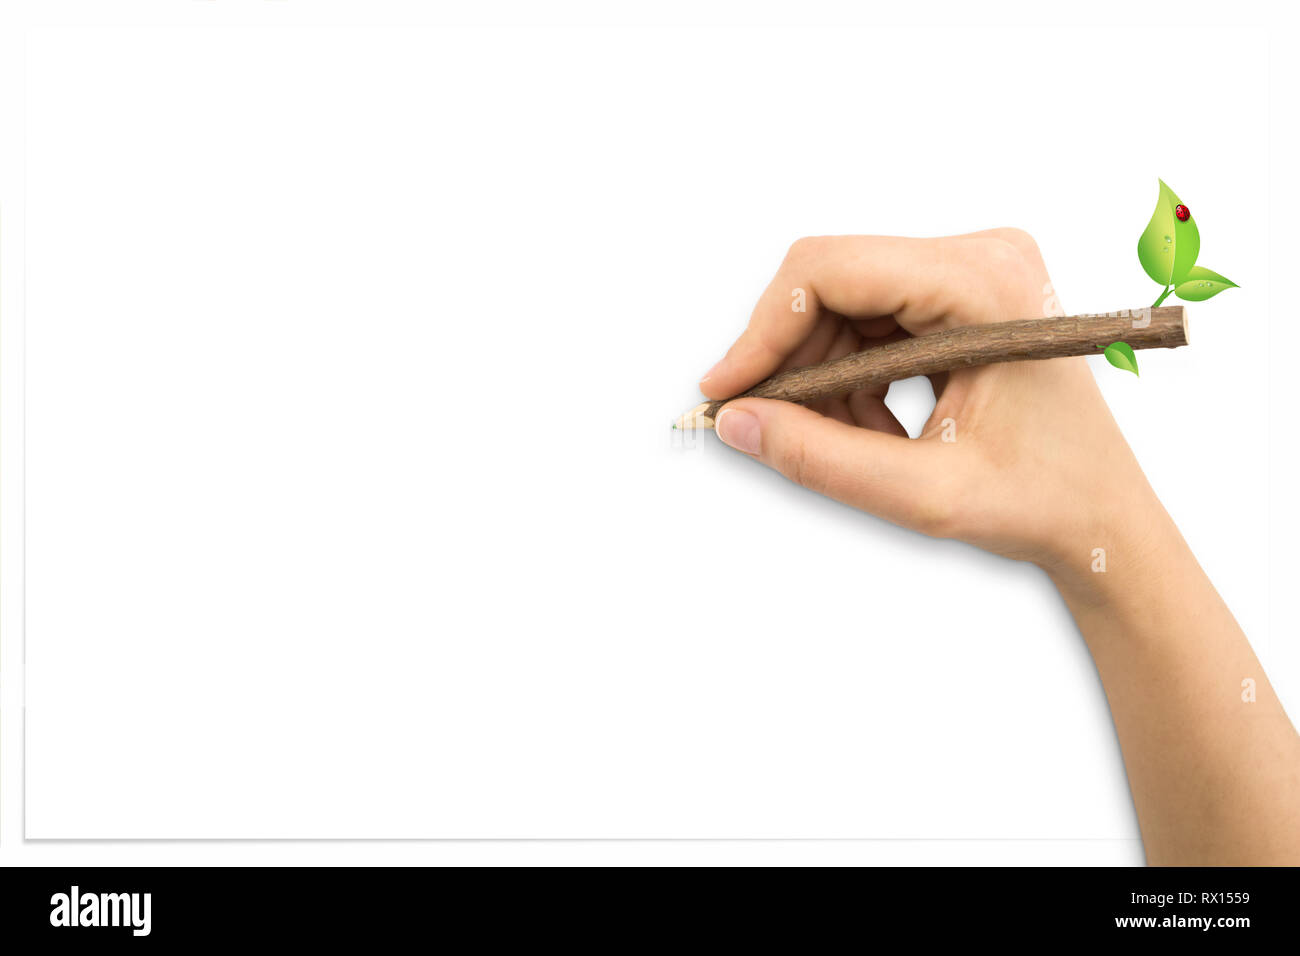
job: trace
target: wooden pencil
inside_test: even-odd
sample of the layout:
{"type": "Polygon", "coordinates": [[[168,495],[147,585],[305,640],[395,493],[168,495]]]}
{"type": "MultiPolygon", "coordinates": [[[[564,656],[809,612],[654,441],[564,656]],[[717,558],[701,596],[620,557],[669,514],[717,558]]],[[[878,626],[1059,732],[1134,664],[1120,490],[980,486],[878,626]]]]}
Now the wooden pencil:
{"type": "Polygon", "coordinates": [[[706,401],[682,415],[673,427],[685,429],[712,428],[719,410],[726,402],[748,396],[804,403],[917,376],[997,363],[1096,354],[1119,340],[1135,349],[1174,348],[1188,344],[1185,308],[1177,305],[1109,313],[1021,320],[961,327],[866,349],[830,362],[787,370],[730,399],[706,401]]]}

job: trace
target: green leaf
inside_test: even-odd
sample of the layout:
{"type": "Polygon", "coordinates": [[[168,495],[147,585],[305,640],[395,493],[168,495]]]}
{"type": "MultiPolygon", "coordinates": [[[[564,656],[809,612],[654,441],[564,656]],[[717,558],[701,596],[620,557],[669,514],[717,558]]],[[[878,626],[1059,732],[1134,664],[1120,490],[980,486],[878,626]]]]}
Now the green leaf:
{"type": "Polygon", "coordinates": [[[1185,222],[1178,220],[1174,210],[1182,202],[1163,181],[1159,181],[1160,192],[1156,208],[1138,244],[1138,255],[1143,268],[1152,279],[1164,286],[1179,284],[1195,264],[1200,244],[1199,230],[1190,214],[1185,222]]]}
{"type": "Polygon", "coordinates": [[[1107,346],[1104,351],[1104,356],[1110,364],[1123,370],[1129,371],[1136,375],[1139,375],[1136,357],[1132,348],[1126,343],[1120,341],[1107,346]]]}
{"type": "Polygon", "coordinates": [[[1180,298],[1187,301],[1203,301],[1212,297],[1225,289],[1238,287],[1236,283],[1219,274],[1201,266],[1194,266],[1187,274],[1184,280],[1175,287],[1175,294],[1180,298]]]}

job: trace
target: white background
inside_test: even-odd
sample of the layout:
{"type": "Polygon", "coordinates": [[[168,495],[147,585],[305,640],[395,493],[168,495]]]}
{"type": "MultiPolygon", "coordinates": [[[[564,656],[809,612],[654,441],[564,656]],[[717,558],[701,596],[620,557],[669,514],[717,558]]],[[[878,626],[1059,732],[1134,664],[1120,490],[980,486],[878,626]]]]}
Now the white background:
{"type": "MultiPolygon", "coordinates": [[[[665,423],[695,400],[694,381],[734,335],[790,240],[813,232],[932,234],[1014,223],[1037,235],[1067,310],[1141,306],[1156,295],[1132,254],[1162,175],[1197,212],[1204,263],[1244,286],[1193,310],[1193,349],[1144,356],[1141,381],[1099,365],[1101,383],[1153,481],[1288,698],[1294,614],[1276,599],[1278,520],[1294,514],[1270,492],[1271,284],[1277,258],[1277,89],[1265,30],[793,27],[452,25],[355,30],[291,4],[194,4],[166,30],[27,25],[25,170],[5,167],[5,500],[3,856],[70,852],[47,838],[344,837],[872,837],[909,843],[815,844],[826,859],[1138,861],[1141,849],[1104,697],[1069,617],[1036,570],[909,534],[810,495],[705,439],[675,443],[665,423]],[[14,541],[15,343],[26,348],[26,657],[18,657],[14,541]],[[18,823],[13,696],[24,693],[26,793],[18,823]],[[26,249],[13,240],[13,194],[26,249]]],[[[708,845],[721,857],[789,858],[791,844],[708,845]]],[[[914,427],[926,414],[914,387],[896,402],[914,427]]]]}

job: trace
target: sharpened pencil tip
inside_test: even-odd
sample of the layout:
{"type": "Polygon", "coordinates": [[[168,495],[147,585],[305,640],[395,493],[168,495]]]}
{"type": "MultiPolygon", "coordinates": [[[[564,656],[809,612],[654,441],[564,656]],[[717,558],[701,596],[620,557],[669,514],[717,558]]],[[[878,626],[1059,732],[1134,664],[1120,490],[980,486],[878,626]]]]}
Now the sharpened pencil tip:
{"type": "Polygon", "coordinates": [[[714,419],[705,413],[712,403],[705,402],[682,415],[673,426],[675,429],[690,430],[714,429],[714,419]]]}

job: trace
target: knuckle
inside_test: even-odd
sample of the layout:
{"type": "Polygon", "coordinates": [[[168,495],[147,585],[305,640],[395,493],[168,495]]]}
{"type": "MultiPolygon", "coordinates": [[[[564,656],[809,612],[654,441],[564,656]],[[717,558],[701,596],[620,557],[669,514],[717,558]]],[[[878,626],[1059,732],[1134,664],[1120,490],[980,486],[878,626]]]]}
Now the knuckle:
{"type": "Polygon", "coordinates": [[[779,471],[795,483],[820,493],[826,491],[825,471],[814,457],[809,455],[805,442],[801,439],[797,439],[779,451],[776,463],[779,471]]]}
{"type": "Polygon", "coordinates": [[[821,253],[825,242],[823,237],[801,237],[793,242],[789,248],[786,257],[787,263],[803,263],[813,260],[821,253]]]}
{"type": "Polygon", "coordinates": [[[991,298],[989,304],[998,318],[1014,318],[1035,304],[1025,298],[1031,292],[1036,295],[1041,292],[1042,282],[1037,277],[1032,262],[1026,258],[1016,246],[1004,239],[989,237],[980,239],[971,251],[974,260],[973,264],[984,277],[991,298]]]}
{"type": "Polygon", "coordinates": [[[1009,244],[1028,260],[1032,261],[1041,254],[1037,243],[1030,233],[1022,229],[1011,227],[1004,227],[992,231],[994,236],[1009,244]]]}
{"type": "Polygon", "coordinates": [[[1000,237],[988,237],[978,240],[978,245],[975,251],[985,267],[1000,270],[1022,268],[1025,260],[1019,249],[1012,243],[1000,237]]]}
{"type": "Polygon", "coordinates": [[[940,477],[927,487],[915,489],[909,520],[910,526],[928,536],[938,538],[963,538],[962,518],[965,513],[963,499],[965,484],[940,477]]]}
{"type": "Polygon", "coordinates": [[[959,511],[957,504],[950,495],[941,490],[918,499],[914,505],[910,523],[915,529],[928,536],[938,538],[950,538],[959,537],[957,522],[959,511]]]}

